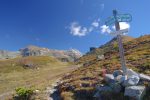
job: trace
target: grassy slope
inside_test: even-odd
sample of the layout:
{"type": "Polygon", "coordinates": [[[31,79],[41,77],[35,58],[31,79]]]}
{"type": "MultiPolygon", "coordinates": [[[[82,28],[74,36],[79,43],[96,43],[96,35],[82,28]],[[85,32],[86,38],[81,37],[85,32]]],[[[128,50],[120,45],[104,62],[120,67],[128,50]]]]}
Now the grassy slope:
{"type": "Polygon", "coordinates": [[[9,60],[1,60],[0,63],[0,94],[6,93],[12,91],[17,87],[23,86],[24,87],[33,87],[34,89],[38,89],[43,90],[48,86],[54,81],[58,79],[57,78],[61,77],[59,76],[61,75],[71,70],[71,69],[68,63],[64,63],[60,62],[54,58],[43,56],[44,57],[38,56],[40,57],[33,57],[17,58],[9,60]],[[26,68],[26,69],[22,67],[23,66],[21,65],[27,63],[32,63],[36,65],[36,68],[26,68]]]}
{"type": "MultiPolygon", "coordinates": [[[[107,73],[111,73],[116,69],[120,69],[121,67],[119,60],[118,50],[117,46],[112,44],[111,46],[111,49],[107,50],[102,50],[110,47],[105,47],[97,49],[94,53],[89,53],[78,60],[77,64],[89,63],[89,65],[88,66],[84,66],[75,71],[74,70],[71,74],[64,77],[64,84],[63,82],[60,86],[61,96],[66,100],[69,98],[69,99],[86,100],[91,100],[95,90],[95,86],[98,84],[102,84],[103,82],[102,71],[103,69],[107,69],[107,73]],[[104,54],[105,56],[105,60],[97,60],[95,56],[99,54],[104,54]],[[98,51],[106,51],[104,52],[96,52],[98,51]]],[[[149,72],[150,66],[150,35],[148,35],[126,42],[124,42],[125,54],[126,61],[128,69],[129,68],[131,68],[136,71],[142,73],[146,73],[144,74],[150,75],[150,70],[149,72]]]]}

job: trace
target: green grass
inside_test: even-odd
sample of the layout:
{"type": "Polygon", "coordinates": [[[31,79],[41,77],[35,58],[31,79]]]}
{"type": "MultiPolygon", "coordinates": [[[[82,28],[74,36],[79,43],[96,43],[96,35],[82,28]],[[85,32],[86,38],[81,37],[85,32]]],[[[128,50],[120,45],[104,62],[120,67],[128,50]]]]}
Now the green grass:
{"type": "Polygon", "coordinates": [[[61,75],[71,70],[70,64],[66,63],[63,63],[54,58],[43,56],[45,57],[40,57],[40,56],[38,57],[31,57],[19,58],[8,60],[1,60],[0,63],[0,94],[6,93],[10,91],[14,91],[16,87],[31,87],[35,89],[38,89],[42,91],[46,89],[45,88],[49,86],[56,80],[61,77],[61,75]],[[34,63],[34,64],[38,64],[38,68],[34,69],[27,68],[23,68],[20,63],[20,60],[24,60],[25,58],[28,63],[28,61],[34,63]],[[18,63],[19,60],[19,65],[18,63]]]}

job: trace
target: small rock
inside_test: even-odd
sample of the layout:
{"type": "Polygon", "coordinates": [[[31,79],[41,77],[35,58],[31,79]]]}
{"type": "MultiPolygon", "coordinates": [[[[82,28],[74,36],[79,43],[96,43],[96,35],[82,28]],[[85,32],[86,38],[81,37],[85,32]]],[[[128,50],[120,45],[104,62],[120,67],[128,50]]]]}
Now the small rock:
{"type": "Polygon", "coordinates": [[[127,96],[134,98],[137,100],[142,100],[142,98],[145,94],[145,90],[146,90],[145,86],[129,86],[131,87],[127,87],[126,86],[124,95],[127,96]]]}
{"type": "Polygon", "coordinates": [[[104,78],[105,80],[108,84],[116,82],[115,81],[114,76],[111,74],[105,74],[104,78]]]}
{"type": "Polygon", "coordinates": [[[115,77],[115,80],[119,83],[121,83],[125,81],[126,79],[127,81],[127,76],[117,75],[119,76],[115,77]]]}
{"type": "Polygon", "coordinates": [[[97,60],[103,60],[104,59],[104,55],[98,55],[97,58],[97,60]]]}
{"type": "Polygon", "coordinates": [[[127,86],[132,86],[137,85],[139,81],[139,77],[137,76],[131,75],[133,76],[129,77],[126,81],[125,79],[122,85],[126,87],[127,86]]]}
{"type": "Polygon", "coordinates": [[[39,90],[35,90],[35,93],[39,93],[41,91],[39,90]]]}
{"type": "Polygon", "coordinates": [[[121,70],[116,70],[113,72],[113,76],[116,77],[119,75],[123,75],[123,71],[121,70]]]}
{"type": "Polygon", "coordinates": [[[143,74],[139,74],[140,79],[144,81],[150,81],[150,76],[145,75],[143,74]]]}

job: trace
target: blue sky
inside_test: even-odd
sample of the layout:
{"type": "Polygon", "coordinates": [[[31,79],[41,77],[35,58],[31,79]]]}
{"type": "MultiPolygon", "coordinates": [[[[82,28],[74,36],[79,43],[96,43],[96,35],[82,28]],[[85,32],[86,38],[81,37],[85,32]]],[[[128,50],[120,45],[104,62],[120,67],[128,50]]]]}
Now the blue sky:
{"type": "Polygon", "coordinates": [[[132,22],[127,24],[130,24],[130,29],[128,34],[129,36],[138,37],[145,34],[149,34],[150,32],[149,25],[150,27],[150,15],[149,11],[150,7],[150,1],[148,0],[140,1],[142,0],[0,0],[0,49],[11,50],[15,51],[19,49],[28,45],[35,45],[48,48],[55,49],[66,50],[70,48],[75,48],[79,50],[84,53],[88,51],[90,47],[94,47],[92,46],[98,47],[111,39],[113,36],[107,34],[107,32],[103,33],[102,31],[102,27],[105,21],[108,17],[112,15],[112,10],[117,9],[119,13],[123,14],[126,13],[130,13],[133,18],[132,22]]]}

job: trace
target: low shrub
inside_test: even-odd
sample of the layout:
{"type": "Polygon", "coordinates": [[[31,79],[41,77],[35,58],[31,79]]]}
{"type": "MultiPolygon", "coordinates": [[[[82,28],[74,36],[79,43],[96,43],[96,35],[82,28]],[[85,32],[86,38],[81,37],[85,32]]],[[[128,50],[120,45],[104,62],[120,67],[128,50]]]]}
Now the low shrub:
{"type": "Polygon", "coordinates": [[[22,88],[24,87],[20,87],[16,89],[15,88],[16,94],[16,96],[14,96],[14,100],[29,100],[33,94],[33,90],[32,89],[22,88]]]}

